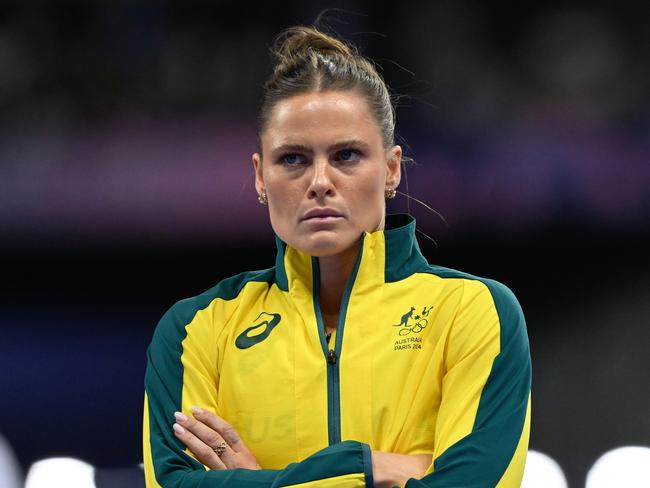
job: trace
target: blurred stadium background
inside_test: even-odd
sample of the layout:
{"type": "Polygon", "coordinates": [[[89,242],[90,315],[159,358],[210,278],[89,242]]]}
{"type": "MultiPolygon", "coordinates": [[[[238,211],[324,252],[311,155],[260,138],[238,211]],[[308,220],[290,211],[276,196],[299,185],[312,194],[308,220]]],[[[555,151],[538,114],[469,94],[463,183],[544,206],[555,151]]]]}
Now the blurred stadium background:
{"type": "MultiPolygon", "coordinates": [[[[449,225],[413,201],[410,206],[421,230],[437,241],[420,240],[429,261],[497,279],[514,289],[527,315],[534,370],[531,447],[557,459],[572,486],[583,486],[587,471],[601,453],[623,445],[650,445],[650,58],[650,2],[424,2],[271,2],[256,4],[199,1],[167,2],[81,0],[24,2],[4,0],[0,5],[0,366],[0,433],[10,441],[25,472],[35,460],[57,455],[75,456],[102,468],[133,466],[141,461],[141,419],[145,350],[159,316],[178,299],[200,293],[231,273],[273,265],[273,233],[254,191],[250,157],[255,148],[255,111],[269,66],[267,50],[275,34],[291,24],[312,22],[324,7],[342,7],[361,14],[330,12],[330,25],[376,60],[393,90],[402,96],[398,110],[398,134],[416,163],[408,168],[409,193],[442,213],[449,225]]],[[[391,201],[391,212],[409,211],[405,197],[391,201]]]]}

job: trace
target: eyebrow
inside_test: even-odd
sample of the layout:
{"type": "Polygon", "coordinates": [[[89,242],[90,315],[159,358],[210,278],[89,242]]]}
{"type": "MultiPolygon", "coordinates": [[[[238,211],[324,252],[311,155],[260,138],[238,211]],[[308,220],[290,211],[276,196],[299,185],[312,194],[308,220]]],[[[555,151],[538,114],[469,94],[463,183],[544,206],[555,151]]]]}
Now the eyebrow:
{"type": "MultiPolygon", "coordinates": [[[[362,149],[368,149],[369,145],[364,141],[357,139],[349,139],[340,141],[328,147],[328,151],[333,151],[351,147],[359,147],[362,149]]],[[[274,154],[288,152],[304,152],[309,153],[313,152],[310,147],[300,144],[283,144],[278,146],[271,151],[274,154]]]]}

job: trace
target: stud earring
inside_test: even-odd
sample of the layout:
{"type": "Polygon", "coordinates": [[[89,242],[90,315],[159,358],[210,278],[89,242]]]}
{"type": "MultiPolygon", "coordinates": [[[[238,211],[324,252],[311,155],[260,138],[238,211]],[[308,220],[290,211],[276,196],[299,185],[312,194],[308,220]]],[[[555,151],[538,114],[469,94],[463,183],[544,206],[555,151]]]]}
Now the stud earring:
{"type": "Polygon", "coordinates": [[[267,205],[268,203],[268,199],[266,191],[263,188],[260,194],[258,194],[258,201],[261,203],[259,204],[267,205]]]}
{"type": "Polygon", "coordinates": [[[396,191],[394,188],[386,188],[385,193],[385,197],[386,199],[390,199],[395,198],[397,192],[396,191]]]}

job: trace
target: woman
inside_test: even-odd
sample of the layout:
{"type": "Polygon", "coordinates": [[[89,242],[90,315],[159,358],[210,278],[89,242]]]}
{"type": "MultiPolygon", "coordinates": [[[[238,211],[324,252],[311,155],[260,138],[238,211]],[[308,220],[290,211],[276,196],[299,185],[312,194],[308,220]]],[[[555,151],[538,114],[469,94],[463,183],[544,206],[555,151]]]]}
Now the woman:
{"type": "Polygon", "coordinates": [[[193,298],[178,302],[161,318],[148,351],[144,419],[144,451],[147,486],[182,487],[338,486],[513,487],[520,484],[528,442],[531,366],[524,318],[514,295],[502,284],[426,263],[414,236],[415,222],[407,215],[385,217],[385,198],[392,198],[400,181],[401,148],[394,144],[394,112],[388,90],[371,63],[343,42],[311,28],[299,27],[286,30],[275,43],[275,71],[266,85],[259,120],[259,152],[252,156],[259,202],[267,204],[278,250],[274,268],[240,274],[193,298]]]}

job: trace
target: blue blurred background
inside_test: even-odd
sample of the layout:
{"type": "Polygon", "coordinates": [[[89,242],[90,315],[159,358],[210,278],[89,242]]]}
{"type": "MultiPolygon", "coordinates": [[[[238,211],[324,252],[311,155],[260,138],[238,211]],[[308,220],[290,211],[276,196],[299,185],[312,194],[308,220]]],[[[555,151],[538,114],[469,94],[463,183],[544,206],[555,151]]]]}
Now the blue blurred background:
{"type": "Polygon", "coordinates": [[[388,211],[414,213],[425,236],[420,243],[431,262],[504,281],[519,297],[527,317],[534,369],[531,447],[555,457],[574,486],[582,485],[588,468],[606,450],[623,445],[650,445],[650,106],[650,2],[538,2],[534,4],[472,1],[394,2],[208,2],[84,1],[14,2],[0,3],[0,407],[0,433],[9,439],[25,471],[34,460],[56,455],[73,455],[103,468],[131,466],[141,462],[140,434],[145,351],[158,318],[178,299],[196,294],[235,272],[272,266],[274,254],[273,233],[254,190],[250,156],[255,150],[255,116],[263,82],[270,71],[267,50],[278,31],[296,23],[311,23],[324,7],[343,7],[353,12],[329,12],[329,24],[377,62],[389,86],[401,97],[397,112],[400,141],[416,163],[407,167],[408,193],[439,211],[449,224],[413,201],[398,196],[388,211]]]}

